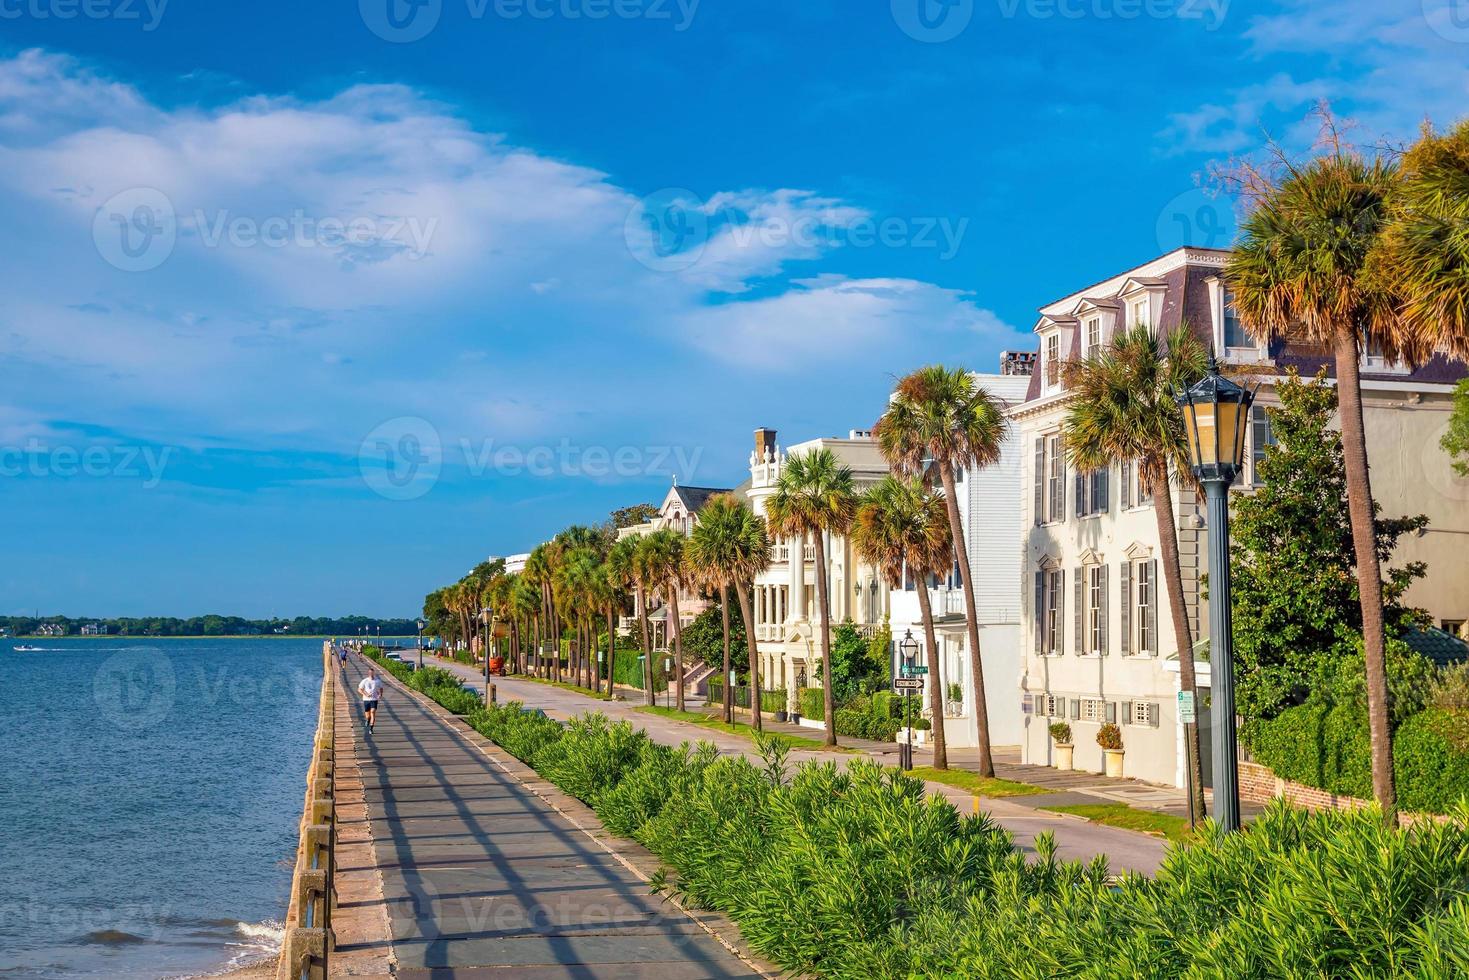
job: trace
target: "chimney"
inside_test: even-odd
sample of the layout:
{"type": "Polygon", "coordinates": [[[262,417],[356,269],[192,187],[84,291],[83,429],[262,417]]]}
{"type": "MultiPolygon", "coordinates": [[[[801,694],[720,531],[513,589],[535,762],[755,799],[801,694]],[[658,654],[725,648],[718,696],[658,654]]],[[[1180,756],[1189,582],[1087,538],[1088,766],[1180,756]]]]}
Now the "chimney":
{"type": "Polygon", "coordinates": [[[777,434],[776,430],[768,428],[758,428],[754,430],[755,450],[755,455],[760,462],[769,458],[773,458],[776,450],[776,440],[777,434]]]}
{"type": "Polygon", "coordinates": [[[1003,351],[1001,355],[1001,374],[1007,376],[1028,376],[1033,373],[1037,352],[1033,351],[1003,351]]]}

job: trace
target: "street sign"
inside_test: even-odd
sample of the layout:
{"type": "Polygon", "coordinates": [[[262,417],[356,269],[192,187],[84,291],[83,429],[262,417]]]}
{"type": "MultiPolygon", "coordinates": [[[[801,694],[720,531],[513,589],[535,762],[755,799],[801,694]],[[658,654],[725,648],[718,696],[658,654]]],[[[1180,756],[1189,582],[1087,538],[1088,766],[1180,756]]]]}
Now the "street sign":
{"type": "Polygon", "coordinates": [[[911,690],[921,690],[924,686],[924,679],[921,677],[907,678],[895,678],[893,682],[894,689],[898,691],[911,690]]]}
{"type": "Polygon", "coordinates": [[[927,666],[919,665],[904,665],[901,671],[902,676],[918,676],[927,675],[928,671],[927,666]]]}
{"type": "Polygon", "coordinates": [[[1196,716],[1195,693],[1190,691],[1180,691],[1177,695],[1179,721],[1184,724],[1196,723],[1196,716]]]}

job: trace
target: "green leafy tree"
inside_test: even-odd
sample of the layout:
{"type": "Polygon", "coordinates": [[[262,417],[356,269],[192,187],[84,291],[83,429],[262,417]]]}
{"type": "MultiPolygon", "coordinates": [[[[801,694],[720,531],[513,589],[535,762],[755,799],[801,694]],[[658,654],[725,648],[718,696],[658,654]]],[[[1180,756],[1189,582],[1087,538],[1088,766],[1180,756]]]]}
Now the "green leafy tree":
{"type": "MultiPolygon", "coordinates": [[[[723,634],[721,609],[717,606],[710,606],[696,617],[682,632],[683,646],[686,655],[716,668],[721,664],[723,655],[723,634]]],[[[730,668],[740,676],[748,671],[747,637],[744,622],[739,608],[735,607],[731,612],[730,626],[732,655],[730,668]]]]}
{"type": "Polygon", "coordinates": [[[611,527],[614,531],[650,521],[659,511],[657,506],[649,503],[641,503],[613,510],[609,518],[611,527]]]}
{"type": "Polygon", "coordinates": [[[1464,379],[1457,384],[1453,397],[1453,407],[1448,429],[1441,441],[1441,446],[1453,460],[1453,469],[1461,476],[1469,476],[1469,379],[1464,379]]]}
{"type": "MultiPolygon", "coordinates": [[[[1260,723],[1331,688],[1340,691],[1343,672],[1362,673],[1362,622],[1341,435],[1331,425],[1337,406],[1337,392],[1322,373],[1308,383],[1293,374],[1275,386],[1281,405],[1267,409],[1277,445],[1267,448],[1259,466],[1260,489],[1232,500],[1232,573],[1238,706],[1245,719],[1243,735],[1248,742],[1260,723]]],[[[1404,596],[1411,583],[1426,573],[1421,561],[1387,570],[1383,586],[1385,628],[1390,641],[1423,621],[1421,612],[1405,605],[1404,596]]],[[[1400,536],[1427,526],[1426,516],[1381,519],[1375,506],[1376,559],[1387,563],[1400,536]]]]}

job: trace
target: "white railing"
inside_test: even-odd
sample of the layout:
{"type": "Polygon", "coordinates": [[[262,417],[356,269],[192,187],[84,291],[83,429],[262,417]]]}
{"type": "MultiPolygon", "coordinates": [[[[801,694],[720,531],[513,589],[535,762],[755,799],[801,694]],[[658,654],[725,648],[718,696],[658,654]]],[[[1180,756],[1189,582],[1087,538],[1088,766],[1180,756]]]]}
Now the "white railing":
{"type": "Polygon", "coordinates": [[[961,589],[946,589],[941,591],[941,603],[936,602],[935,605],[940,605],[945,615],[966,615],[965,600],[961,589]]]}
{"type": "Polygon", "coordinates": [[[870,640],[875,637],[882,628],[881,624],[858,624],[856,627],[858,634],[864,639],[870,640]]]}
{"type": "Polygon", "coordinates": [[[783,544],[774,545],[772,561],[776,563],[784,563],[789,561],[790,551],[789,545],[783,544]]]}
{"type": "Polygon", "coordinates": [[[756,624],[756,637],[757,641],[779,641],[783,639],[782,626],[779,624],[756,624]]]}

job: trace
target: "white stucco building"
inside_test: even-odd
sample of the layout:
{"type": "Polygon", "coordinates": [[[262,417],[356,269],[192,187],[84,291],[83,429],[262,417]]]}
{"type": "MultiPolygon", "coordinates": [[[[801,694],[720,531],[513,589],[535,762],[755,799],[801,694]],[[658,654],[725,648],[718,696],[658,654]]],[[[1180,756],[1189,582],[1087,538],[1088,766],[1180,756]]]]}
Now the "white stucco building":
{"type": "MultiPolygon", "coordinates": [[[[1073,726],[1076,767],[1100,772],[1104,758],[1094,739],[1100,725],[1115,720],[1123,731],[1126,776],[1183,786],[1182,731],[1177,718],[1178,664],[1151,499],[1140,492],[1135,465],[1122,465],[1091,473],[1072,472],[1065,457],[1061,428],[1069,400],[1059,366],[1109,341],[1117,330],[1142,322],[1163,333],[1185,323],[1229,365],[1250,369],[1263,384],[1252,419],[1244,473],[1234,492],[1250,492],[1255,462],[1272,439],[1264,407],[1274,402],[1273,380],[1293,366],[1306,378],[1332,363],[1330,351],[1286,337],[1259,345],[1248,337],[1231,311],[1221,275],[1227,252],[1185,247],[1042,306],[1037,324],[1039,359],[1024,401],[1010,412],[1027,462],[1020,471],[1023,672],[1019,679],[1023,761],[1049,765],[1054,750],[1046,729],[1051,721],[1065,719],[1073,726]]],[[[1447,424],[1453,383],[1465,373],[1464,365],[1438,356],[1414,372],[1366,355],[1362,367],[1364,411],[1375,496],[1386,515],[1427,513],[1432,523],[1423,536],[1401,540],[1394,564],[1419,559],[1428,562],[1428,579],[1414,585],[1408,598],[1445,624],[1461,623],[1469,612],[1469,574],[1461,556],[1469,534],[1469,480],[1454,476],[1437,441],[1447,424]]],[[[1200,576],[1207,563],[1203,506],[1190,489],[1173,490],[1186,608],[1196,645],[1208,630],[1206,603],[1201,601],[1200,576]]],[[[1200,712],[1206,782],[1210,781],[1207,714],[1200,712]]],[[[1206,699],[1211,670],[1200,661],[1197,683],[1206,699]]]]}

